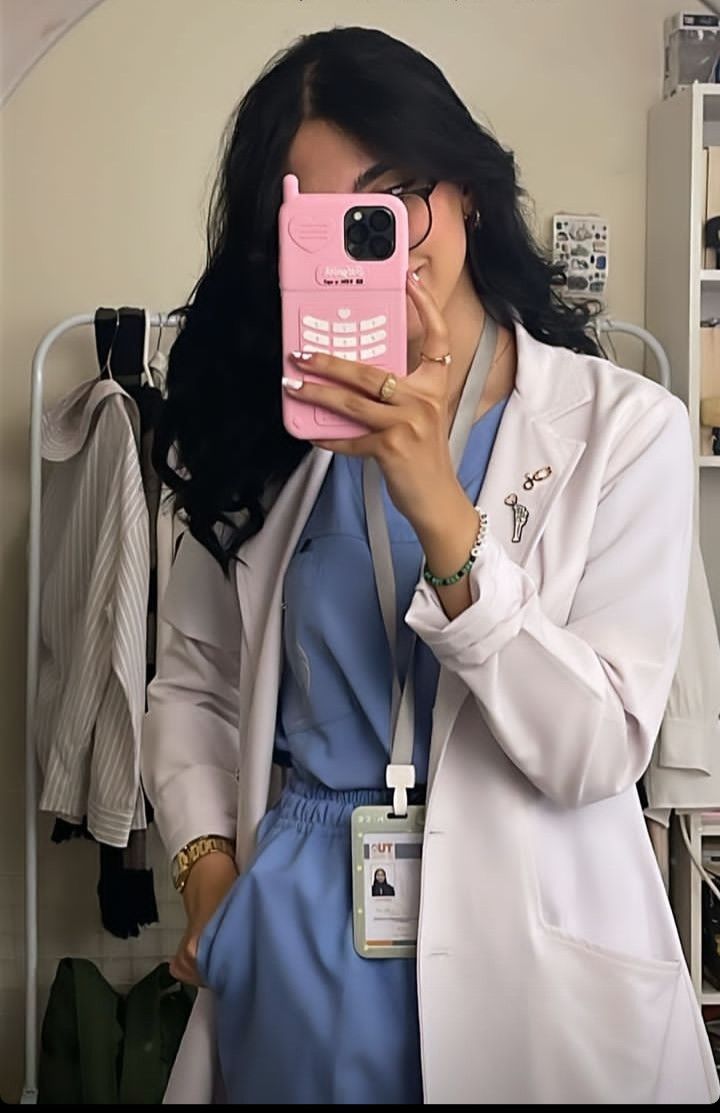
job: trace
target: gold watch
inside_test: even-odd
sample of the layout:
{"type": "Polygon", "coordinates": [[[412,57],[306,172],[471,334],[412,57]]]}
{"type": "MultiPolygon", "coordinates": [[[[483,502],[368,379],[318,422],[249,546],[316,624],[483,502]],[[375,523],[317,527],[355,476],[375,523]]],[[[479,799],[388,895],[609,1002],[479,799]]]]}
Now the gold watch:
{"type": "Polygon", "coordinates": [[[172,878],[174,886],[179,893],[183,892],[190,872],[194,864],[201,858],[211,853],[218,852],[225,853],[234,859],[235,853],[234,843],[226,837],[215,835],[205,835],[193,839],[180,849],[172,860],[172,878]]]}

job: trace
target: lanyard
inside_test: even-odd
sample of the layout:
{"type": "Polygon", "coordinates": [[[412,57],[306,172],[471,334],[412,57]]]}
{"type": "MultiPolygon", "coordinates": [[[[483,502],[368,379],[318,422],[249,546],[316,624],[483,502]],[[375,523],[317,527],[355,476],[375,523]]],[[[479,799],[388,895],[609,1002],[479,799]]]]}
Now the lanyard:
{"type": "MultiPolygon", "coordinates": [[[[389,764],[386,771],[386,785],[394,789],[393,814],[400,816],[407,815],[407,789],[415,786],[415,769],[412,763],[414,738],[414,671],[413,664],[416,636],[412,639],[405,682],[401,689],[398,670],[396,588],[390,543],[382,495],[382,473],[376,460],[368,458],[363,461],[363,491],[368,535],[378,598],[389,645],[393,670],[391,714],[392,744],[389,764]]],[[[466,378],[449,437],[450,454],[456,473],[459,468],[493,359],[497,338],[496,322],[486,315],[484,328],[474,357],[466,378]]]]}

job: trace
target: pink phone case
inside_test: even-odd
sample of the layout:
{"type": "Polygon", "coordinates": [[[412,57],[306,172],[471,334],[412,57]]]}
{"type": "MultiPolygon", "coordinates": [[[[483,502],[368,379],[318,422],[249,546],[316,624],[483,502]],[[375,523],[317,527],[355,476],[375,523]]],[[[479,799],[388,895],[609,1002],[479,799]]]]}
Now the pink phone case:
{"type": "MultiPolygon", "coordinates": [[[[284,197],[279,216],[279,265],[282,305],[283,375],[297,378],[299,369],[286,355],[293,350],[320,351],[350,360],[371,364],[399,376],[406,375],[406,278],[408,262],[407,213],[403,201],[388,194],[299,194],[295,175],[284,176],[284,197]],[[347,212],[358,206],[381,206],[393,212],[395,219],[395,249],[388,259],[355,261],[346,251],[344,222],[347,212]]],[[[332,439],[357,437],[367,432],[365,427],[322,408],[312,406],[283,391],[283,420],[288,431],[297,439],[332,439]]],[[[306,379],[322,380],[305,373],[306,379]]]]}

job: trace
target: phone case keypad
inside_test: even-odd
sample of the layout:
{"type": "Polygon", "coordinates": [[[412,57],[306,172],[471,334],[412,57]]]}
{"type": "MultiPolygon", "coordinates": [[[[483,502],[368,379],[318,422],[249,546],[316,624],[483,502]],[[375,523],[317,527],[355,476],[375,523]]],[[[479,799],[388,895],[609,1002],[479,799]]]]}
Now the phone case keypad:
{"type": "MultiPolygon", "coordinates": [[[[380,312],[367,316],[367,305],[363,316],[355,316],[350,308],[341,307],[328,316],[320,308],[304,309],[300,312],[300,346],[303,351],[320,352],[351,361],[373,362],[382,366],[384,358],[388,352],[388,317],[380,312]]],[[[341,420],[331,413],[320,408],[315,408],[315,419],[319,425],[332,426],[341,420]]]]}
{"type": "Polygon", "coordinates": [[[376,316],[352,319],[352,310],[339,308],[332,319],[320,317],[317,313],[302,312],[301,317],[301,348],[306,351],[320,351],[350,360],[380,360],[387,352],[387,316],[380,314],[376,316]]]}

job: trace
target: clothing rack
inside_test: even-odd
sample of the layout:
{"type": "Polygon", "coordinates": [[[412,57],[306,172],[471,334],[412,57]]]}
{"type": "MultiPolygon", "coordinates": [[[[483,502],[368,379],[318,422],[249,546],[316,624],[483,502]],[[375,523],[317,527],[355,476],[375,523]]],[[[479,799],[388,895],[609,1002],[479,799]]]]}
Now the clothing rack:
{"type": "Polygon", "coordinates": [[[608,317],[598,319],[597,327],[599,332],[622,332],[636,337],[644,342],[650,349],[654,355],[658,372],[659,381],[669,392],[671,389],[671,371],[669,359],[662,345],[652,333],[642,327],[620,320],[608,317]]]}
{"type": "MultiPolygon", "coordinates": [[[[37,766],[34,735],[34,711],[38,680],[41,558],[40,545],[42,481],[41,438],[45,360],[54,343],[73,328],[94,324],[95,313],[86,313],[68,317],[49,330],[37,347],[32,362],[30,443],[30,513],[29,518],[27,624],[27,668],[25,734],[25,1074],[21,1104],[36,1104],[38,1096],[38,1004],[37,999],[38,941],[37,890],[37,766]]],[[[609,318],[600,318],[596,326],[599,332],[623,332],[638,337],[649,347],[655,356],[661,384],[670,390],[670,366],[666,353],[656,338],[640,326],[609,318]]],[[[181,319],[176,315],[159,312],[148,312],[149,326],[159,329],[177,327],[181,319]]]]}
{"type": "MultiPolygon", "coordinates": [[[[37,885],[37,768],[34,737],[34,713],[38,675],[40,618],[42,458],[41,446],[45,362],[52,345],[64,334],[79,326],[94,325],[95,313],[86,313],[68,317],[55,326],[43,337],[34,354],[32,369],[30,440],[30,494],[29,539],[27,555],[28,580],[27,613],[27,658],[25,746],[25,1076],[21,1104],[36,1104],[38,1096],[38,1003],[37,998],[38,940],[37,885]]],[[[148,313],[149,326],[157,328],[178,327],[179,317],[164,313],[148,313]]]]}

